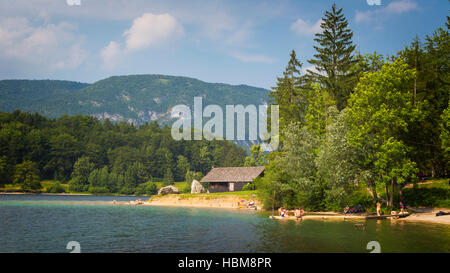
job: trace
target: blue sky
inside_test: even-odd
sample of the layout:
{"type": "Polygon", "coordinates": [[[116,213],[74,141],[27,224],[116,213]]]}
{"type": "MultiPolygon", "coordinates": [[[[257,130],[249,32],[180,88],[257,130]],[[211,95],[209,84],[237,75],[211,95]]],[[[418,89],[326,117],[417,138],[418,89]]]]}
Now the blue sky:
{"type": "MultiPolygon", "coordinates": [[[[314,33],[320,30],[320,19],[333,2],[326,0],[259,1],[253,0],[203,1],[91,0],[1,0],[0,5],[0,79],[56,79],[71,80],[91,83],[113,75],[146,74],[162,74],[193,77],[204,81],[243,84],[267,88],[275,85],[276,77],[281,75],[288,61],[290,51],[294,48],[305,69],[311,66],[306,62],[314,55],[313,44],[314,33]]],[[[354,34],[354,41],[361,52],[378,52],[384,54],[395,54],[417,35],[422,38],[445,25],[450,6],[447,0],[368,0],[374,2],[380,1],[382,5],[369,5],[367,0],[336,0],[337,7],[342,7],[354,34]]]]}

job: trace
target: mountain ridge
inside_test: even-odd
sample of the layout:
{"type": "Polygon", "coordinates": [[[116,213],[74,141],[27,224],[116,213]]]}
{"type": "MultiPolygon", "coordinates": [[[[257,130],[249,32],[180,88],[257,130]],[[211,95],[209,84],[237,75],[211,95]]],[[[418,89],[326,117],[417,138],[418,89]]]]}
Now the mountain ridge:
{"type": "Polygon", "coordinates": [[[64,114],[71,115],[82,114],[96,117],[100,120],[109,119],[114,122],[119,122],[123,121],[137,125],[147,122],[156,121],[160,124],[170,124],[173,120],[170,114],[170,109],[176,105],[183,104],[192,108],[194,101],[194,97],[203,97],[203,106],[214,104],[224,107],[226,105],[255,105],[268,104],[268,96],[269,90],[262,88],[249,86],[244,84],[234,85],[223,83],[209,83],[193,78],[181,76],[174,76],[159,74],[138,74],[136,75],[116,75],[95,82],[91,84],[72,81],[56,80],[0,80],[0,111],[11,112],[17,109],[29,112],[36,112],[50,118],[57,118],[64,114]]]}

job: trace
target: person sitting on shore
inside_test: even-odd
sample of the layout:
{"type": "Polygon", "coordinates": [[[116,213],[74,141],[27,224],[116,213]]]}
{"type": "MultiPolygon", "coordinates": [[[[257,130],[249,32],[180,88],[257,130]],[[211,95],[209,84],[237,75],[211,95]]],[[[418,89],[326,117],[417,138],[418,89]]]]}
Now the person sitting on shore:
{"type": "Polygon", "coordinates": [[[294,212],[294,216],[298,219],[296,220],[301,219],[303,220],[302,217],[302,215],[300,211],[300,208],[295,208],[294,212]]]}
{"type": "Polygon", "coordinates": [[[248,203],[247,208],[252,207],[255,205],[255,201],[253,199],[248,203]]]}
{"type": "Polygon", "coordinates": [[[280,216],[284,217],[288,217],[289,215],[288,214],[288,210],[284,208],[282,211],[282,215],[280,216]]]}
{"type": "Polygon", "coordinates": [[[297,219],[297,221],[299,217],[300,219],[300,210],[298,207],[294,209],[294,215],[297,219]]]}
{"type": "Polygon", "coordinates": [[[296,208],[294,212],[295,214],[295,216],[297,220],[299,219],[303,220],[302,217],[303,217],[303,213],[304,213],[302,208],[296,208]]]}
{"type": "Polygon", "coordinates": [[[280,207],[278,210],[279,216],[282,216],[284,208],[285,207],[280,207]]]}
{"type": "Polygon", "coordinates": [[[344,214],[348,214],[350,209],[348,205],[344,208],[344,214]]]}
{"type": "Polygon", "coordinates": [[[391,217],[392,215],[391,219],[398,219],[399,217],[399,215],[398,217],[399,213],[395,211],[391,211],[391,217]]]}
{"type": "Polygon", "coordinates": [[[357,212],[360,213],[362,213],[364,211],[361,205],[362,204],[358,204],[357,208],[357,212]]]}
{"type": "Polygon", "coordinates": [[[305,213],[303,209],[304,208],[300,208],[300,216],[303,217],[304,213],[305,213]]]}

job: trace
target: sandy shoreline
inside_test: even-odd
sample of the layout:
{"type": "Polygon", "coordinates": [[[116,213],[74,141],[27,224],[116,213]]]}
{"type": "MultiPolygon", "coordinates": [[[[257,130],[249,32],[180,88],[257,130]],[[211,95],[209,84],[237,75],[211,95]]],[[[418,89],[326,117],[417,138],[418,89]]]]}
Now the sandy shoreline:
{"type": "MultiPolygon", "coordinates": [[[[238,209],[237,202],[239,202],[239,198],[234,197],[222,198],[213,198],[209,199],[201,198],[182,198],[175,196],[166,196],[164,197],[154,198],[153,200],[144,202],[143,205],[150,206],[182,207],[214,208],[238,209]]],[[[450,215],[436,216],[436,213],[440,211],[450,212],[450,210],[448,209],[415,208],[408,217],[396,219],[396,221],[419,222],[439,224],[450,224],[450,215]]],[[[333,212],[306,212],[305,216],[309,215],[314,217],[307,217],[313,219],[319,219],[323,218],[323,215],[340,215],[339,213],[333,212]]],[[[262,204],[256,201],[257,209],[262,211],[262,204]]],[[[352,219],[352,217],[342,217],[342,219],[352,219]]],[[[331,219],[334,217],[327,217],[331,219]]]]}
{"type": "Polygon", "coordinates": [[[397,220],[403,221],[414,222],[424,222],[440,224],[445,224],[449,225],[450,223],[450,215],[435,216],[440,211],[446,212],[450,212],[450,209],[445,209],[433,208],[435,209],[427,208],[416,208],[413,213],[409,216],[405,218],[401,218],[397,220]]]}
{"type": "MultiPolygon", "coordinates": [[[[180,207],[188,207],[211,208],[228,208],[226,209],[235,208],[240,208],[237,203],[241,201],[241,198],[237,196],[217,197],[213,198],[205,197],[193,197],[183,198],[179,196],[175,195],[168,195],[161,197],[155,196],[149,201],[145,201],[142,205],[153,206],[157,206],[180,207]]],[[[256,200],[255,201],[255,205],[257,209],[261,209],[263,204],[256,200]]]]}

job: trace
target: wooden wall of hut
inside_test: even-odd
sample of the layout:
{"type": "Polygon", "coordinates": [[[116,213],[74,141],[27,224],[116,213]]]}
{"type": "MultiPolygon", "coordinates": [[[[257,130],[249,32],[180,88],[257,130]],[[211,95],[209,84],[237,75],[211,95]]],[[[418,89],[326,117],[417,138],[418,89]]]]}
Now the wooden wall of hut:
{"type": "MultiPolygon", "coordinates": [[[[226,182],[210,182],[209,188],[209,192],[211,193],[216,192],[229,192],[230,190],[230,183],[226,182]]],[[[234,190],[232,191],[241,191],[242,189],[248,182],[234,182],[234,190]]]]}

